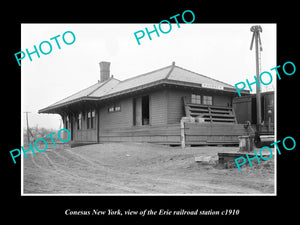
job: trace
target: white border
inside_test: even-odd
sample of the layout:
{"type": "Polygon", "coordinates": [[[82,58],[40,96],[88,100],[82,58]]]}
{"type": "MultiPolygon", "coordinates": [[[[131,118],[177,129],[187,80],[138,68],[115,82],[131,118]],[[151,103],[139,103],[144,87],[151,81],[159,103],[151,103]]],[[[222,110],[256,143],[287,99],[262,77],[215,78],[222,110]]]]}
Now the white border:
{"type": "MultiPolygon", "coordinates": [[[[220,194],[216,193],[208,194],[175,194],[177,193],[169,194],[120,194],[122,193],[116,194],[92,194],[88,193],[84,194],[80,193],[80,194],[76,193],[54,194],[37,194],[33,193],[29,194],[25,194],[23,186],[24,179],[23,178],[24,174],[23,167],[24,166],[23,159],[23,151],[21,151],[21,196],[277,196],[277,151],[275,151],[274,164],[274,193],[268,194],[269,193],[263,194],[258,193],[256,194],[237,194],[233,193],[229,194],[220,194]]],[[[22,93],[23,89],[24,79],[22,75],[22,66],[21,69],[21,143],[23,147],[23,134],[24,116],[23,112],[24,110],[23,103],[24,98],[22,93]]],[[[274,111],[275,137],[275,141],[277,141],[277,84],[277,79],[273,79],[275,80],[274,101],[274,111]]],[[[276,57],[278,51],[277,49],[278,45],[277,34],[278,29],[277,28],[277,23],[257,23],[260,24],[275,24],[276,26],[276,57]]],[[[276,65],[273,66],[278,65],[277,58],[276,59],[276,65]]],[[[230,23],[233,24],[240,24],[238,23],[230,23]]],[[[210,23],[213,24],[219,24],[217,23],[210,23]]],[[[245,24],[250,24],[248,23],[242,23],[245,24]]],[[[229,22],[225,24],[230,24],[229,22]]]]}

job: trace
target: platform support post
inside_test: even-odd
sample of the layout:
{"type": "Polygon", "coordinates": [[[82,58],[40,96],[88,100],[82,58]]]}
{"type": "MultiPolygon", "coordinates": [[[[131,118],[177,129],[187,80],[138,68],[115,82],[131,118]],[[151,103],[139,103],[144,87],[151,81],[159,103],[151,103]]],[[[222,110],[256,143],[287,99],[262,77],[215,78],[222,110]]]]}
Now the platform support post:
{"type": "Polygon", "coordinates": [[[184,119],[181,119],[180,123],[181,135],[181,147],[184,148],[185,148],[185,126],[184,119]]]}

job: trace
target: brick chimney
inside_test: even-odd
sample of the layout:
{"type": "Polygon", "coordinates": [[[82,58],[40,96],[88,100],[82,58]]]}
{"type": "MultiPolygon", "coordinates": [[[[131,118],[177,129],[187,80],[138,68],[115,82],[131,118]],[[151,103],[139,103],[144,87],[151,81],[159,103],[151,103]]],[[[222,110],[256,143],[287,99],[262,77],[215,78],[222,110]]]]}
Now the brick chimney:
{"type": "Polygon", "coordinates": [[[103,61],[99,63],[100,67],[100,82],[103,82],[109,79],[110,77],[110,62],[107,62],[103,61]]]}

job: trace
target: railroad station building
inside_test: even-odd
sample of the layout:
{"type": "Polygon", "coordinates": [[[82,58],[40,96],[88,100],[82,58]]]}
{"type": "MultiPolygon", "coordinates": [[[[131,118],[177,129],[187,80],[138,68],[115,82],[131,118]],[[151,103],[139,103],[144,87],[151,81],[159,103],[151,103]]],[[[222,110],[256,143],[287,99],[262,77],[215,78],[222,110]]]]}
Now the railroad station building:
{"type": "MultiPolygon", "coordinates": [[[[174,62],[168,66],[121,81],[110,75],[110,62],[100,62],[100,80],[93,85],[40,110],[39,113],[49,113],[61,115],[64,125],[71,132],[71,144],[75,145],[82,144],[110,142],[147,142],[165,144],[180,144],[181,136],[180,120],[184,117],[191,118],[191,122],[186,125],[185,130],[186,144],[197,145],[206,144],[237,144],[239,136],[247,133],[243,125],[238,123],[233,106],[233,99],[238,96],[234,86],[178,66],[174,62]]],[[[250,95],[248,90],[241,91],[243,96],[250,95]]]]}

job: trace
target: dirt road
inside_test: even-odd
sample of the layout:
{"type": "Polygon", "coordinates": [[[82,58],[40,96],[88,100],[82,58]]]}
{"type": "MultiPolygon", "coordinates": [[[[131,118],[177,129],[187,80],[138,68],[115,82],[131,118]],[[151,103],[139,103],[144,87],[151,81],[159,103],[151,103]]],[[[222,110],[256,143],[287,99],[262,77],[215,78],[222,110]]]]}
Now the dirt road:
{"type": "Polygon", "coordinates": [[[28,159],[24,159],[24,194],[38,193],[51,194],[83,194],[87,193],[94,194],[225,194],[261,194],[266,193],[270,194],[274,193],[274,171],[273,164],[256,168],[244,168],[240,173],[237,168],[226,169],[220,168],[213,163],[205,165],[195,162],[195,156],[213,156],[213,159],[217,160],[217,152],[232,151],[237,151],[238,147],[190,147],[183,150],[179,147],[172,147],[141,143],[110,143],[108,144],[98,144],[66,149],[48,149],[44,152],[33,155],[28,155],[28,159]]]}

